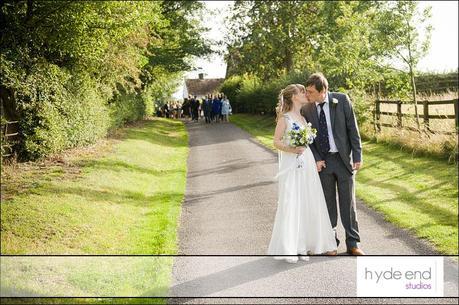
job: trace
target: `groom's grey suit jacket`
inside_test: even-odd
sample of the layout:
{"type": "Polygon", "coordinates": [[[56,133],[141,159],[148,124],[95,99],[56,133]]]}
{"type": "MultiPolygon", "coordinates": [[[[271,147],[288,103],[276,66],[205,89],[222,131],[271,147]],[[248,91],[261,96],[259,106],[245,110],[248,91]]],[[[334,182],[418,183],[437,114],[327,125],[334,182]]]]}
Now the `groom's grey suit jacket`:
{"type": "MultiPolygon", "coordinates": [[[[334,140],[340,156],[346,167],[352,175],[353,172],[352,167],[352,162],[362,162],[362,149],[361,140],[359,132],[351,102],[348,96],[342,93],[328,92],[330,117],[334,140]],[[333,98],[338,100],[337,104],[333,103],[333,98]]],[[[313,128],[319,130],[319,118],[316,103],[309,103],[302,107],[302,113],[308,122],[311,122],[313,128]]],[[[314,142],[310,147],[316,161],[325,160],[325,156],[320,151],[318,143],[314,142]]]]}

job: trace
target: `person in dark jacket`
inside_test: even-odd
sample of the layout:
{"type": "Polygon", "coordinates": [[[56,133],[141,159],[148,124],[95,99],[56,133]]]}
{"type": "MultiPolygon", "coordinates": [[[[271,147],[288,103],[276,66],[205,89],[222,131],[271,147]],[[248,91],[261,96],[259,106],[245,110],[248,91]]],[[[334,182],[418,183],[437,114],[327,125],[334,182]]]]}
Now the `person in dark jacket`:
{"type": "Polygon", "coordinates": [[[212,111],[212,100],[210,96],[207,96],[204,101],[203,104],[203,109],[205,118],[205,122],[207,123],[211,123],[212,111]]]}
{"type": "Polygon", "coordinates": [[[169,112],[169,108],[167,103],[165,103],[162,107],[162,111],[163,115],[165,118],[169,118],[170,114],[169,112]]]}
{"type": "Polygon", "coordinates": [[[194,96],[191,100],[191,106],[192,116],[192,120],[198,121],[199,117],[199,109],[200,105],[199,100],[196,99],[196,96],[194,96]]]}
{"type": "Polygon", "coordinates": [[[184,98],[184,101],[182,105],[182,109],[183,115],[185,118],[190,117],[190,102],[188,98],[184,98]]]}
{"type": "Polygon", "coordinates": [[[220,99],[216,96],[215,97],[213,100],[212,109],[212,113],[214,118],[216,122],[219,122],[221,113],[222,103],[220,99]]]}

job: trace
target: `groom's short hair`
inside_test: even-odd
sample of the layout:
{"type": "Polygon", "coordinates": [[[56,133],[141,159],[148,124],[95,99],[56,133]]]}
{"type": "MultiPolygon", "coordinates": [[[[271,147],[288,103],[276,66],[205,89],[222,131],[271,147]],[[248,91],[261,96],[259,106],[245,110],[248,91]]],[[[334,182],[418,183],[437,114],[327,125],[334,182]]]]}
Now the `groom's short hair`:
{"type": "Polygon", "coordinates": [[[318,73],[313,73],[308,79],[305,84],[305,87],[309,87],[313,85],[317,91],[321,92],[325,89],[326,91],[328,88],[328,82],[324,75],[322,73],[316,72],[318,73]]]}

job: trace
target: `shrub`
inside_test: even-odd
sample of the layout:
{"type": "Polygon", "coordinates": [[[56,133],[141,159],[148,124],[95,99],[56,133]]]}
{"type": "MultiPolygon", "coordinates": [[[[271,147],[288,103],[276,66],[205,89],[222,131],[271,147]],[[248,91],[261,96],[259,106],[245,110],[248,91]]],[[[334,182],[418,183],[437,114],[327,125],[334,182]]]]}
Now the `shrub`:
{"type": "Polygon", "coordinates": [[[85,74],[71,72],[42,60],[34,65],[25,78],[19,73],[4,74],[4,83],[14,90],[18,113],[20,117],[20,140],[18,145],[19,155],[23,160],[34,160],[70,148],[89,144],[106,135],[110,128],[119,126],[126,122],[137,120],[145,116],[147,99],[144,95],[128,94],[122,94],[112,98],[112,103],[107,105],[107,96],[103,96],[98,88],[98,83],[85,74]]]}
{"type": "Polygon", "coordinates": [[[238,96],[242,83],[242,77],[236,75],[230,77],[224,81],[222,85],[220,86],[219,91],[223,92],[228,98],[230,100],[233,112],[244,112],[244,105],[239,102],[238,96]]]}
{"type": "Polygon", "coordinates": [[[280,78],[265,82],[253,75],[247,74],[240,76],[232,76],[224,82],[220,89],[231,101],[234,112],[245,113],[256,113],[275,114],[275,109],[277,105],[279,92],[289,84],[296,83],[304,84],[309,74],[308,72],[305,71],[299,72],[288,74],[280,78]]]}

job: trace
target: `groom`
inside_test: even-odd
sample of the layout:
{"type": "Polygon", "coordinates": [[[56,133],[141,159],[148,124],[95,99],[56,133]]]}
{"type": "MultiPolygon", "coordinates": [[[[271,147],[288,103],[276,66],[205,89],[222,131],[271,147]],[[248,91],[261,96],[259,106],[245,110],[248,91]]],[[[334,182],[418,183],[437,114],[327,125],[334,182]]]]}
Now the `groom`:
{"type": "MultiPolygon", "coordinates": [[[[347,253],[354,255],[366,255],[357,245],[360,240],[356,211],[354,184],[354,174],[362,166],[362,152],[361,141],[351,102],[347,95],[340,93],[328,92],[328,80],[320,73],[313,73],[305,83],[307,99],[311,102],[302,107],[302,114],[318,132],[314,142],[310,147],[316,161],[326,201],[332,227],[336,233],[337,220],[336,188],[338,192],[341,221],[345,230],[347,253]]],[[[337,245],[339,241],[336,235],[337,245]]]]}

